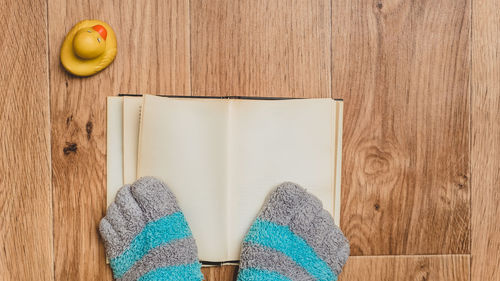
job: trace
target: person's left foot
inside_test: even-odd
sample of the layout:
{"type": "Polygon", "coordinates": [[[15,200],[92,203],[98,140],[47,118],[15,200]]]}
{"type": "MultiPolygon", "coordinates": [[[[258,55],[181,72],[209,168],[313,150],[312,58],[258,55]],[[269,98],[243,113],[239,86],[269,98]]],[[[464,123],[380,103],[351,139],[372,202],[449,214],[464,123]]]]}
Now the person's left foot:
{"type": "Polygon", "coordinates": [[[321,201],[301,187],[287,181],[276,188],[270,195],[261,212],[251,227],[243,242],[240,267],[237,281],[329,281],[336,280],[349,255],[349,243],[341,231],[335,224],[330,214],[322,208],[321,201]]]}
{"type": "Polygon", "coordinates": [[[160,281],[172,280],[201,281],[203,277],[197,255],[197,248],[190,229],[178,205],[175,197],[165,184],[159,180],[151,177],[143,177],[131,185],[127,185],[121,188],[114,201],[109,207],[106,216],[101,220],[99,229],[105,244],[106,250],[113,272],[115,279],[120,280],[160,281]]]}

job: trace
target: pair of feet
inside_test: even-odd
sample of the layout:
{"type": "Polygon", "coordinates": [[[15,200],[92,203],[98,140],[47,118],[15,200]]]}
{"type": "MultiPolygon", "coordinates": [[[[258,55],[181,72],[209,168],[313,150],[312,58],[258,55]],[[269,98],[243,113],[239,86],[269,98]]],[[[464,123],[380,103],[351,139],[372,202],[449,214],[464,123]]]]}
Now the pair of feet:
{"type": "MultiPolygon", "coordinates": [[[[323,209],[320,201],[300,187],[292,183],[283,183],[271,193],[259,215],[252,225],[243,242],[238,281],[269,280],[277,281],[336,280],[349,254],[349,246],[348,242],[327,211],[323,209]]],[[[100,233],[103,238],[115,279],[120,280],[160,281],[167,280],[198,281],[203,279],[194,238],[173,193],[160,181],[151,177],[145,177],[121,188],[100,224],[100,233]]]]}

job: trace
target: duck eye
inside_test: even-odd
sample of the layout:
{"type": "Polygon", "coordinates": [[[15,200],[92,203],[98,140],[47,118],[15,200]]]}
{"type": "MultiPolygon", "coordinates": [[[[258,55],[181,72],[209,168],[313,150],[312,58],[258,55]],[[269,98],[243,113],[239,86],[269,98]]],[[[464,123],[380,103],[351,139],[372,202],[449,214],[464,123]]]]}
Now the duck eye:
{"type": "Polygon", "coordinates": [[[89,33],[93,32],[91,30],[87,30],[88,34],[89,33]]]}
{"type": "Polygon", "coordinates": [[[97,40],[100,44],[101,40],[100,37],[99,39],[98,37],[97,40]]]}

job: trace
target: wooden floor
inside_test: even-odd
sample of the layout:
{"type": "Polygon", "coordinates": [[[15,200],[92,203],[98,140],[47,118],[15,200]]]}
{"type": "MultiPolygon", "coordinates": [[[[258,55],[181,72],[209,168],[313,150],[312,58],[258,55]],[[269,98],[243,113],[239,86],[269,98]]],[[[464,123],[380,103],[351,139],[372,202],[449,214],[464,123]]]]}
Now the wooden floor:
{"type": "MultiPolygon", "coordinates": [[[[350,240],[352,253],[340,280],[469,280],[473,281],[500,280],[500,1],[496,0],[261,0],[245,1],[223,0],[115,0],[0,0],[0,184],[0,280],[112,280],[96,225],[105,213],[106,146],[105,107],[106,96],[122,93],[144,93],[182,95],[297,97],[332,97],[344,99],[342,229],[350,240]],[[91,78],[77,78],[67,74],[61,67],[58,54],[65,34],[77,21],[89,18],[102,19],[112,25],[118,35],[118,55],[111,67],[91,78]]],[[[238,272],[234,267],[204,269],[206,279],[212,281],[233,280],[238,272]]]]}

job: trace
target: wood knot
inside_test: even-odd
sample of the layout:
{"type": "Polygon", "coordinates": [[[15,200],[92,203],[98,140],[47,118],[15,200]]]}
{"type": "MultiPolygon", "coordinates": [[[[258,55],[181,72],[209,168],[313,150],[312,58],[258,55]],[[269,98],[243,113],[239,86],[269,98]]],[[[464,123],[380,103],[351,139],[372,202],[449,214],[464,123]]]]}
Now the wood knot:
{"type": "Polygon", "coordinates": [[[68,142],[66,142],[66,146],[63,148],[63,152],[65,155],[69,155],[71,153],[76,153],[78,148],[76,143],[68,142]]]}
{"type": "Polygon", "coordinates": [[[90,140],[92,134],[93,128],[93,124],[90,120],[86,123],[86,127],[87,139],[90,140]]]}
{"type": "Polygon", "coordinates": [[[468,178],[467,175],[463,174],[457,177],[456,183],[458,187],[458,189],[463,189],[467,186],[468,182],[468,178]]]}
{"type": "Polygon", "coordinates": [[[71,116],[67,117],[66,122],[66,126],[68,127],[72,121],[73,119],[73,115],[69,115],[71,116]]]}
{"type": "Polygon", "coordinates": [[[389,160],[382,155],[378,154],[369,154],[366,158],[364,168],[364,173],[368,175],[377,175],[387,173],[389,169],[390,165],[389,160]]]}
{"type": "Polygon", "coordinates": [[[382,9],[383,8],[383,4],[380,2],[378,3],[376,4],[378,5],[376,5],[378,9],[382,9]]]}
{"type": "Polygon", "coordinates": [[[421,261],[419,264],[419,269],[420,267],[418,274],[417,272],[416,280],[426,281],[429,280],[429,272],[428,268],[429,266],[427,262],[421,261]]]}
{"type": "Polygon", "coordinates": [[[407,160],[407,156],[396,146],[387,140],[371,139],[373,140],[366,140],[360,143],[355,154],[355,160],[354,167],[357,178],[363,186],[365,184],[374,185],[393,186],[405,173],[405,168],[407,160]]]}
{"type": "Polygon", "coordinates": [[[391,153],[384,152],[375,146],[370,146],[363,152],[365,160],[364,159],[363,171],[366,175],[373,176],[384,174],[389,172],[391,164],[392,158],[391,153]]]}

